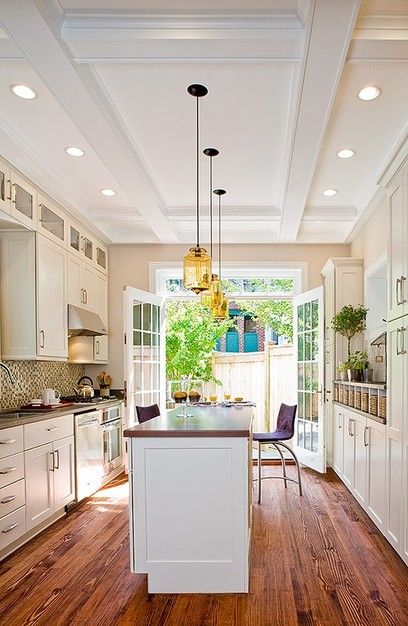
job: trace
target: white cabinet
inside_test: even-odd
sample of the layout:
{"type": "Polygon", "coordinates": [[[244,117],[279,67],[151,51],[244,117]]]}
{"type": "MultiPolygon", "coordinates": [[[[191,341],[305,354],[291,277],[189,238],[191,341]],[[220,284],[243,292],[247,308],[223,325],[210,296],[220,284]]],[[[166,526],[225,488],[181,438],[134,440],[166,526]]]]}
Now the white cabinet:
{"type": "Polygon", "coordinates": [[[54,464],[54,509],[58,510],[75,499],[74,453],[74,437],[72,436],[57,441],[53,444],[54,464]]]}
{"type": "Polygon", "coordinates": [[[67,291],[68,303],[93,311],[95,308],[95,270],[87,263],[71,253],[68,256],[68,287],[67,291]]]}
{"type": "Polygon", "coordinates": [[[7,213],[11,213],[11,194],[10,171],[10,167],[6,161],[0,159],[0,210],[1,210],[7,213]]]}
{"type": "Polygon", "coordinates": [[[60,357],[67,357],[67,315],[66,292],[66,268],[67,258],[66,251],[53,242],[39,234],[37,238],[37,305],[38,355],[51,358],[60,357]]]}
{"type": "Polygon", "coordinates": [[[94,261],[95,251],[95,244],[90,234],[85,231],[79,223],[71,221],[69,227],[68,243],[70,251],[75,254],[91,263],[94,261]]]}
{"type": "Polygon", "coordinates": [[[367,453],[368,441],[367,432],[368,434],[367,418],[359,414],[353,412],[353,421],[354,457],[354,478],[352,488],[354,495],[361,505],[364,506],[366,497],[367,471],[367,453]]]}
{"type": "Polygon", "coordinates": [[[408,311],[407,299],[408,295],[407,274],[408,256],[407,246],[408,240],[408,229],[407,206],[408,186],[407,181],[408,173],[404,169],[395,179],[388,189],[389,207],[389,238],[388,261],[388,320],[390,321],[398,317],[405,315],[408,311]]]}
{"type": "Polygon", "coordinates": [[[344,431],[345,417],[343,408],[338,406],[334,406],[333,437],[333,468],[339,476],[343,476],[344,462],[344,431]]]}
{"type": "Polygon", "coordinates": [[[34,185],[32,184],[15,170],[11,168],[10,179],[11,201],[11,215],[27,227],[35,230],[37,226],[37,191],[34,185]]]}
{"type": "Polygon", "coordinates": [[[43,522],[53,514],[54,510],[53,450],[53,444],[49,443],[32,449],[25,452],[26,490],[26,526],[28,531],[43,522]]]}
{"type": "Polygon", "coordinates": [[[343,481],[350,490],[353,488],[354,476],[355,450],[355,436],[353,419],[349,411],[344,411],[344,453],[343,476],[343,481]]]}
{"type": "Polygon", "coordinates": [[[370,516],[381,530],[385,531],[386,505],[386,474],[384,470],[386,463],[386,429],[385,425],[377,423],[371,420],[367,420],[367,429],[365,434],[367,449],[367,478],[366,501],[366,510],[370,516]]]}
{"type": "Polygon", "coordinates": [[[66,247],[67,231],[67,218],[65,212],[61,209],[51,200],[43,194],[39,192],[38,197],[38,209],[39,213],[38,218],[38,232],[60,245],[66,247]]]}

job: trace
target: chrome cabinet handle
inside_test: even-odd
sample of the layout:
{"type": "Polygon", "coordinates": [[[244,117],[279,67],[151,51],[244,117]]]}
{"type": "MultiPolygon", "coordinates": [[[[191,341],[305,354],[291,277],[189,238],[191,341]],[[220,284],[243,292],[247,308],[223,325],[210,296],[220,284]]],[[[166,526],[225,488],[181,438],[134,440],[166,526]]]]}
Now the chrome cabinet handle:
{"type": "Polygon", "coordinates": [[[40,330],[40,334],[39,332],[40,338],[40,348],[44,348],[45,346],[45,334],[44,330],[40,330]]]}
{"type": "Polygon", "coordinates": [[[18,522],[14,522],[14,523],[10,525],[7,529],[2,530],[2,533],[7,533],[11,531],[19,525],[19,523],[18,522]]]}
{"type": "Polygon", "coordinates": [[[99,340],[97,340],[96,343],[96,354],[99,355],[100,351],[99,344],[99,340]]]}
{"type": "Polygon", "coordinates": [[[14,182],[11,186],[11,194],[10,192],[11,198],[11,202],[15,204],[16,202],[16,185],[14,182]]]}
{"type": "Polygon", "coordinates": [[[9,200],[13,199],[12,198],[11,189],[11,181],[12,180],[8,179],[7,178],[8,190],[9,195],[7,195],[6,199],[9,200]]]}
{"type": "Polygon", "coordinates": [[[400,355],[401,354],[400,349],[400,335],[401,329],[399,328],[397,328],[396,341],[396,355],[400,355]]]}
{"type": "Polygon", "coordinates": [[[10,466],[5,468],[1,470],[0,469],[0,474],[2,474],[2,475],[10,473],[17,470],[17,467],[14,466],[10,466]]]}
{"type": "Polygon", "coordinates": [[[53,427],[48,427],[47,430],[49,432],[53,432],[59,429],[59,426],[51,426],[53,427]]]}
{"type": "Polygon", "coordinates": [[[341,429],[342,427],[342,419],[341,421],[342,414],[340,413],[338,413],[338,428],[341,429]]]}
{"type": "Polygon", "coordinates": [[[369,430],[369,428],[370,427],[366,426],[364,428],[364,434],[363,438],[364,442],[364,446],[366,447],[370,444],[367,442],[367,438],[366,435],[369,430]]]}
{"type": "Polygon", "coordinates": [[[60,458],[59,449],[57,449],[56,452],[57,460],[57,464],[56,462],[55,468],[56,470],[60,469],[60,458]]]}
{"type": "Polygon", "coordinates": [[[6,504],[11,502],[17,498],[17,496],[15,495],[11,495],[4,498],[0,501],[1,504],[6,504]]]}
{"type": "Polygon", "coordinates": [[[87,291],[88,290],[84,289],[84,293],[85,299],[84,303],[87,304],[88,302],[88,296],[87,291]]]}
{"type": "Polygon", "coordinates": [[[355,435],[354,426],[355,420],[351,418],[349,420],[350,429],[349,432],[350,436],[354,437],[355,435]]]}
{"type": "Polygon", "coordinates": [[[80,292],[80,302],[83,303],[84,303],[84,294],[83,296],[84,291],[81,287],[80,292]]]}
{"type": "Polygon", "coordinates": [[[0,440],[0,445],[5,445],[12,444],[16,442],[16,439],[7,439],[5,440],[0,440]]]}
{"type": "Polygon", "coordinates": [[[401,274],[400,281],[400,297],[399,304],[403,304],[406,303],[406,299],[404,296],[405,291],[405,287],[406,277],[402,275],[401,274]]]}
{"type": "Polygon", "coordinates": [[[55,457],[54,452],[51,452],[49,453],[52,458],[52,468],[51,466],[50,471],[54,472],[55,470],[55,457]]]}
{"type": "Polygon", "coordinates": [[[396,278],[395,289],[395,296],[396,304],[399,305],[400,305],[399,292],[400,294],[400,278],[398,278],[397,280],[396,278]]]}
{"type": "Polygon", "coordinates": [[[401,343],[400,354],[404,354],[406,353],[405,344],[405,337],[406,327],[401,327],[400,331],[401,343]]]}

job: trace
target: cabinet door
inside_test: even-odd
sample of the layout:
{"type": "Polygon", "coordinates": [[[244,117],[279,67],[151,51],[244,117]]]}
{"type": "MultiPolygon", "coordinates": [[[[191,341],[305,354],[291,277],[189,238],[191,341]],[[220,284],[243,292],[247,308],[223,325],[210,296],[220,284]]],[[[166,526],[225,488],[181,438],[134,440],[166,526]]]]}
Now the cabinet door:
{"type": "Polygon", "coordinates": [[[370,421],[368,418],[367,423],[366,439],[368,455],[367,461],[368,465],[367,480],[366,507],[369,514],[378,527],[382,530],[385,528],[386,504],[386,496],[385,489],[386,483],[384,470],[386,463],[386,430],[385,425],[370,421]]]}
{"type": "Polygon", "coordinates": [[[59,510],[75,499],[74,457],[74,437],[72,436],[56,441],[53,446],[55,471],[54,472],[54,495],[55,511],[59,510]]]}
{"type": "Polygon", "coordinates": [[[349,489],[352,489],[354,481],[355,444],[355,437],[353,433],[354,426],[352,417],[348,411],[345,411],[344,416],[344,447],[343,476],[344,482],[349,489]]]}
{"type": "Polygon", "coordinates": [[[10,168],[6,162],[0,159],[0,209],[7,213],[11,213],[11,189],[10,172],[10,168]]]}
{"type": "Polygon", "coordinates": [[[92,262],[94,259],[94,245],[93,241],[89,235],[87,234],[82,234],[81,237],[81,249],[85,259],[92,262]]]}
{"type": "Polygon", "coordinates": [[[66,217],[62,210],[57,207],[53,202],[41,194],[39,194],[38,201],[39,212],[38,225],[38,232],[49,238],[59,245],[66,246],[66,217]]]}
{"type": "Polygon", "coordinates": [[[333,468],[339,476],[343,476],[343,466],[344,444],[344,429],[345,419],[343,409],[334,404],[333,419],[333,468]]]}
{"type": "Polygon", "coordinates": [[[82,265],[80,259],[72,254],[68,254],[67,269],[67,303],[77,306],[82,306],[84,298],[83,289],[81,285],[81,271],[82,265]]]}
{"type": "Polygon", "coordinates": [[[53,477],[54,473],[53,452],[53,448],[52,444],[46,444],[25,452],[26,492],[26,528],[28,531],[44,521],[54,513],[54,482],[53,477]]]}
{"type": "Polygon", "coordinates": [[[37,195],[36,188],[27,181],[15,171],[11,169],[11,214],[20,222],[29,228],[36,230],[37,214],[37,195]]]}
{"type": "Polygon", "coordinates": [[[95,246],[95,262],[98,270],[102,271],[103,273],[107,273],[108,267],[108,255],[107,248],[98,242],[95,246]]]}
{"type": "Polygon", "coordinates": [[[67,254],[65,250],[41,235],[37,235],[37,305],[38,347],[37,352],[39,356],[54,357],[67,357],[67,317],[66,294],[66,274],[67,254]]]}
{"type": "Polygon", "coordinates": [[[83,290],[83,302],[81,305],[82,307],[92,311],[96,310],[95,309],[95,274],[94,270],[91,266],[84,262],[82,262],[81,273],[81,286],[83,290]]]}
{"type": "Polygon", "coordinates": [[[402,498],[402,454],[404,418],[407,414],[406,377],[408,373],[406,361],[407,357],[404,345],[404,340],[406,346],[406,320],[396,319],[388,325],[387,353],[387,359],[389,387],[387,394],[386,456],[386,493],[387,501],[386,524],[386,535],[391,544],[399,551],[401,542],[402,498]]]}
{"type": "Polygon", "coordinates": [[[407,191],[405,187],[404,180],[405,172],[402,172],[393,183],[389,190],[389,240],[388,263],[388,320],[390,321],[405,314],[408,310],[406,305],[407,293],[407,248],[406,244],[407,238],[407,221],[405,209],[405,195],[407,191]]]}
{"type": "Polygon", "coordinates": [[[354,435],[354,451],[355,455],[354,464],[354,470],[353,493],[357,500],[364,506],[366,498],[367,468],[367,451],[368,441],[366,425],[366,418],[359,414],[353,412],[352,415],[353,422],[352,427],[354,435]]]}
{"type": "MultiPolygon", "coordinates": [[[[108,280],[106,275],[96,272],[95,275],[95,311],[101,318],[107,328],[108,304],[108,280]]],[[[94,337],[94,361],[108,362],[108,335],[103,336],[94,337]]]]}

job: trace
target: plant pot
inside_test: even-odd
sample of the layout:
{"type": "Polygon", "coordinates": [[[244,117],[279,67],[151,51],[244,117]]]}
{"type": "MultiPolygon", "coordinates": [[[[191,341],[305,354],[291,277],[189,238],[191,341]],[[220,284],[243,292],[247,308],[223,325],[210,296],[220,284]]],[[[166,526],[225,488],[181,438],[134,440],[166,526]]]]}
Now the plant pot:
{"type": "Polygon", "coordinates": [[[361,377],[361,374],[359,370],[353,369],[347,369],[347,374],[349,383],[350,382],[356,382],[360,381],[361,377]]]}
{"type": "Polygon", "coordinates": [[[373,373],[373,369],[371,368],[367,368],[362,371],[363,379],[363,381],[367,383],[372,381],[373,373]]]}
{"type": "Polygon", "coordinates": [[[347,381],[346,380],[346,373],[343,369],[342,371],[338,371],[338,379],[343,382],[347,381]]]}
{"type": "Polygon", "coordinates": [[[100,397],[109,397],[110,395],[110,387],[108,386],[100,386],[100,397]]]}

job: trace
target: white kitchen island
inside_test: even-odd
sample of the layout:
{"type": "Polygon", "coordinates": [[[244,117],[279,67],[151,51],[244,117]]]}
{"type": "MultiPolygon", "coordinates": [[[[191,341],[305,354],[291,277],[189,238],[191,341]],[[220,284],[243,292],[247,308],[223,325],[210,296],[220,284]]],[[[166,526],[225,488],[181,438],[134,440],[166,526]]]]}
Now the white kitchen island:
{"type": "Polygon", "coordinates": [[[248,592],[248,569],[251,515],[252,471],[252,407],[236,406],[228,408],[207,406],[209,407],[188,407],[193,416],[186,419],[177,416],[181,409],[170,410],[166,414],[126,430],[124,435],[129,438],[130,532],[131,572],[146,573],[148,577],[148,592],[153,593],[215,593],[248,592]]]}

